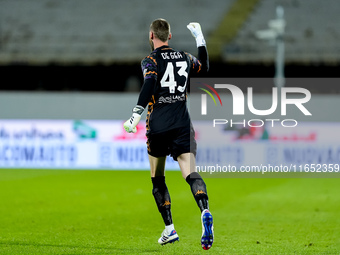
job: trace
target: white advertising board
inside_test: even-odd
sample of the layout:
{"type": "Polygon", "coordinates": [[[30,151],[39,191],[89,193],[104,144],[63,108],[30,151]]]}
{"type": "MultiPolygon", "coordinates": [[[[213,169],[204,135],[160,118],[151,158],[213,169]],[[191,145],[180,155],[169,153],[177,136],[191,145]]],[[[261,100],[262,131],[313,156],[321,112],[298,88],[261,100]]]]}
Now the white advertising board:
{"type": "MultiPolygon", "coordinates": [[[[138,170],[149,169],[145,132],[145,122],[139,123],[137,134],[129,134],[124,131],[122,120],[103,121],[96,120],[0,120],[0,168],[40,168],[73,169],[87,169],[138,170]]],[[[340,129],[340,123],[326,123],[304,122],[293,128],[285,128],[281,127],[269,128],[232,129],[222,125],[214,128],[212,133],[211,122],[194,122],[198,145],[197,158],[197,165],[220,163],[238,166],[260,164],[335,164],[340,162],[340,136],[336,134],[340,129]]],[[[166,165],[168,169],[178,169],[178,164],[169,157],[166,165]]]]}

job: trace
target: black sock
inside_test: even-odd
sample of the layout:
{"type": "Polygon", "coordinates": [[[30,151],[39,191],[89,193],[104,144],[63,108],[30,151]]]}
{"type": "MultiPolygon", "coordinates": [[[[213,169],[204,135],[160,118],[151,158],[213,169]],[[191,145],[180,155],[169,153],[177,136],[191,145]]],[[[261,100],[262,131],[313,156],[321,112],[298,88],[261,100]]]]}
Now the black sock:
{"type": "Polygon", "coordinates": [[[163,176],[155,176],[157,177],[152,177],[153,188],[152,192],[159,211],[161,214],[165,225],[169,225],[173,223],[172,221],[171,208],[171,201],[169,192],[167,187],[165,183],[165,177],[163,176]]]}
{"type": "Polygon", "coordinates": [[[193,194],[197,204],[201,211],[201,212],[206,209],[209,209],[208,199],[206,185],[204,181],[200,175],[196,172],[192,172],[194,173],[189,174],[186,178],[187,183],[190,185],[192,193],[193,194]]]}

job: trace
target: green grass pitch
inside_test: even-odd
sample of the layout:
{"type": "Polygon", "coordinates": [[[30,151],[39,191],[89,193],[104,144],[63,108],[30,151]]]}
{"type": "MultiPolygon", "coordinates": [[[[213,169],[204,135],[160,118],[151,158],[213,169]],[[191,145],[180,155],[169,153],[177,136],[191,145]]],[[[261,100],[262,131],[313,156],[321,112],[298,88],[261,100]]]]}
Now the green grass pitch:
{"type": "Polygon", "coordinates": [[[340,254],[340,179],[268,179],[248,179],[206,178],[210,201],[210,207],[214,217],[215,241],[210,251],[204,251],[200,246],[201,227],[199,210],[191,194],[189,187],[177,171],[166,172],[166,177],[172,200],[172,207],[174,223],[180,238],[179,242],[163,246],[158,245],[157,241],[164,227],[152,195],[149,171],[141,171],[17,170],[1,169],[0,174],[0,254],[190,254],[340,254]]]}

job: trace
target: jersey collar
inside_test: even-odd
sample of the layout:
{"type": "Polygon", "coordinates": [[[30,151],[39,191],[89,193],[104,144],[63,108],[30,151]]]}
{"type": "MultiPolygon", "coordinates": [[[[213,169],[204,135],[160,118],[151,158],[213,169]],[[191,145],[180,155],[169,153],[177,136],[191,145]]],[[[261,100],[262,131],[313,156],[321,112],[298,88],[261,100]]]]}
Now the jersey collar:
{"type": "Polygon", "coordinates": [[[162,45],[164,46],[161,46],[155,49],[153,52],[156,52],[157,50],[161,50],[165,48],[171,48],[171,47],[167,45],[162,45]]]}

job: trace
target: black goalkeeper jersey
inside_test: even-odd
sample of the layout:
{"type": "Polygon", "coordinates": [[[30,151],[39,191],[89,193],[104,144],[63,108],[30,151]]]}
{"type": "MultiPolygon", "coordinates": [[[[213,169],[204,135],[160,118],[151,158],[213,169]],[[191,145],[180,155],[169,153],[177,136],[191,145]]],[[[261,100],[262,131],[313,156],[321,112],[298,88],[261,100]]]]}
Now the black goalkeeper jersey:
{"type": "MultiPolygon", "coordinates": [[[[163,46],[156,49],[148,56],[142,60],[141,64],[144,77],[144,86],[150,86],[149,92],[143,94],[143,87],[140,96],[139,101],[143,101],[143,97],[152,97],[148,101],[148,110],[146,122],[147,130],[147,134],[161,133],[173,129],[191,125],[190,119],[186,103],[187,99],[187,87],[189,84],[189,76],[191,72],[200,72],[202,68],[202,63],[196,58],[190,54],[182,51],[178,51],[167,46],[163,46]]],[[[205,46],[204,51],[206,52],[205,46]]]]}

